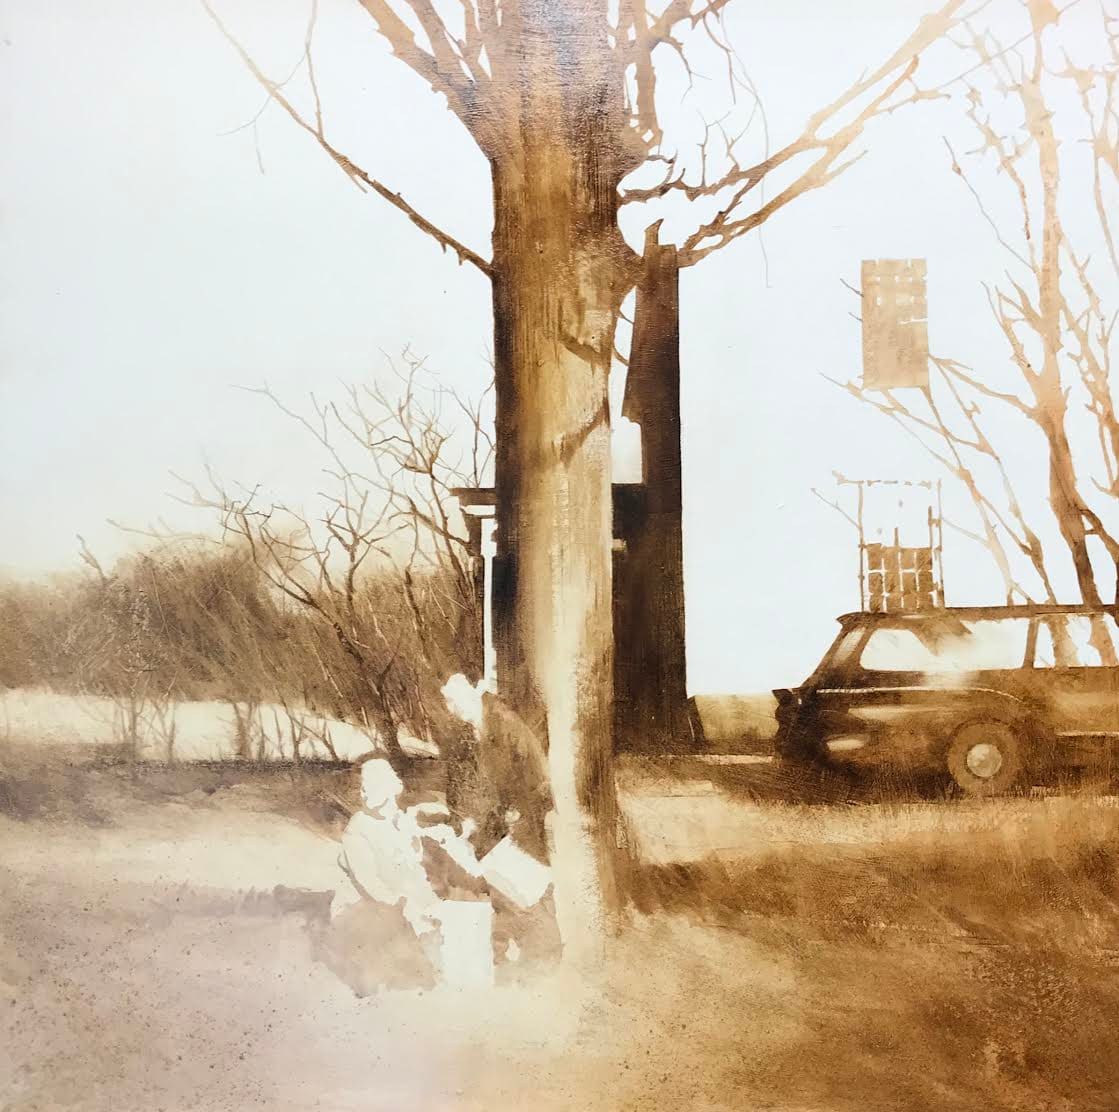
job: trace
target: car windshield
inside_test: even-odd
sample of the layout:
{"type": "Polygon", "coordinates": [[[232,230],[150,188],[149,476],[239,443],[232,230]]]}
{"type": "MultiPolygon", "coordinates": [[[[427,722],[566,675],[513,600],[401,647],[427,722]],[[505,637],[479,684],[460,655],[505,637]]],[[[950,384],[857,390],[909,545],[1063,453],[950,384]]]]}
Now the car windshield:
{"type": "Polygon", "coordinates": [[[877,628],[869,636],[860,657],[860,665],[867,670],[889,672],[914,672],[938,674],[1021,668],[1024,662],[1029,620],[1022,619],[993,619],[918,621],[895,627],[877,628]]]}

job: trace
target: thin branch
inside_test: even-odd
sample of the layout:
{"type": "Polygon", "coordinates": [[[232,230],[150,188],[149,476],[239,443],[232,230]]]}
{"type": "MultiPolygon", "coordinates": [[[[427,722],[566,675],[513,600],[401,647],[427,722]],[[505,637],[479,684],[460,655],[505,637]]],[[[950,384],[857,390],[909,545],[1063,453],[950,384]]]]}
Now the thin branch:
{"type": "Polygon", "coordinates": [[[856,518],[842,508],[838,501],[829,499],[820,492],[817,488],[813,487],[810,492],[827,506],[834,510],[854,527],[858,529],[858,522],[856,518]]]}
{"type": "MultiPolygon", "coordinates": [[[[445,252],[449,250],[457,256],[460,264],[469,263],[488,276],[492,277],[492,265],[476,252],[442,230],[421,214],[398,193],[374,178],[329,142],[323,132],[317,87],[315,92],[316,124],[312,125],[297,111],[278,84],[267,77],[239,41],[228,29],[208,0],[201,0],[202,5],[221,34],[236,52],[249,72],[300,129],[312,136],[335,163],[359,189],[372,191],[403,213],[418,228],[436,241],[445,252]]],[[[308,37],[306,50],[310,49],[308,37]]]]}
{"type": "Polygon", "coordinates": [[[1030,405],[1014,394],[993,389],[967,372],[964,364],[948,359],[938,358],[930,354],[930,360],[946,375],[951,375],[977,392],[989,398],[1008,404],[1032,420],[1035,415],[1035,407],[1030,405]]]}

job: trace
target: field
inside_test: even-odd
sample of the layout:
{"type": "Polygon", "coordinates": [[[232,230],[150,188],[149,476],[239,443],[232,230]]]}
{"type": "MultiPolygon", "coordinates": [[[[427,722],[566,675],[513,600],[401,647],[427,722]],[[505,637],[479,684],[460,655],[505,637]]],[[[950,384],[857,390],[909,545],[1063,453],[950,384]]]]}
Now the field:
{"type": "Polygon", "coordinates": [[[129,766],[96,748],[8,744],[0,757],[0,979],[6,1020],[0,1038],[0,1106],[7,1112],[42,1110],[479,1110],[765,1109],[797,1111],[1115,1109],[1119,1084],[1119,803],[1092,787],[980,804],[789,780],[770,764],[641,760],[622,762],[620,780],[633,843],[639,849],[632,928],[614,943],[605,965],[576,987],[555,971],[481,993],[405,990],[360,999],[316,959],[316,939],[337,877],[334,840],[354,783],[351,771],[330,766],[204,764],[129,766]]]}

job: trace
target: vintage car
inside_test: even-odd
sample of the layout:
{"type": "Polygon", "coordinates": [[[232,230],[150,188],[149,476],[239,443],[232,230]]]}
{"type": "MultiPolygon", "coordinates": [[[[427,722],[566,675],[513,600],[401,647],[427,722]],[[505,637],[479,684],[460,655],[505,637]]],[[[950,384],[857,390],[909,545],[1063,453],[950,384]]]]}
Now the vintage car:
{"type": "Polygon", "coordinates": [[[855,613],[840,617],[841,632],[811,676],[799,688],[778,690],[776,751],[783,759],[924,773],[946,773],[969,795],[996,795],[1059,769],[1090,766],[1108,769],[1119,752],[1119,632],[1116,607],[1033,605],[1005,607],[949,608],[910,613],[855,613]]]}

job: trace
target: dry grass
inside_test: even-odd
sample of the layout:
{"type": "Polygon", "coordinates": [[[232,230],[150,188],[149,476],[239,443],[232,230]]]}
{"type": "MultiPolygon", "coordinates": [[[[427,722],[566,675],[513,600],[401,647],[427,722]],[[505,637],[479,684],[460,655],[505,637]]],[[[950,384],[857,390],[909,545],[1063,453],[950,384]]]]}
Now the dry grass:
{"type": "Polygon", "coordinates": [[[18,769],[7,758],[0,835],[0,978],[8,1003],[0,1060],[6,1109],[188,1109],[539,1110],[779,1109],[785,1112],[1111,1110],[1119,1087],[1115,1031],[1119,1016],[1119,809],[1111,798],[1090,795],[1011,800],[986,806],[909,798],[841,803],[785,799],[765,767],[728,783],[633,761],[623,769],[627,804],[639,839],[661,850],[635,872],[635,921],[581,988],[549,978],[474,995],[405,992],[359,1001],[313,958],[313,936],[333,873],[332,816],[312,801],[349,790],[342,770],[195,766],[166,771],[56,762],[38,773],[26,752],[18,769]],[[690,828],[699,841],[671,858],[665,833],[708,811],[717,823],[690,828]],[[26,794],[39,774],[52,778],[33,807],[26,794]]]}
{"type": "Polygon", "coordinates": [[[714,751],[769,752],[776,729],[776,700],[772,694],[765,692],[756,694],[696,694],[693,699],[708,747],[714,751]]]}

